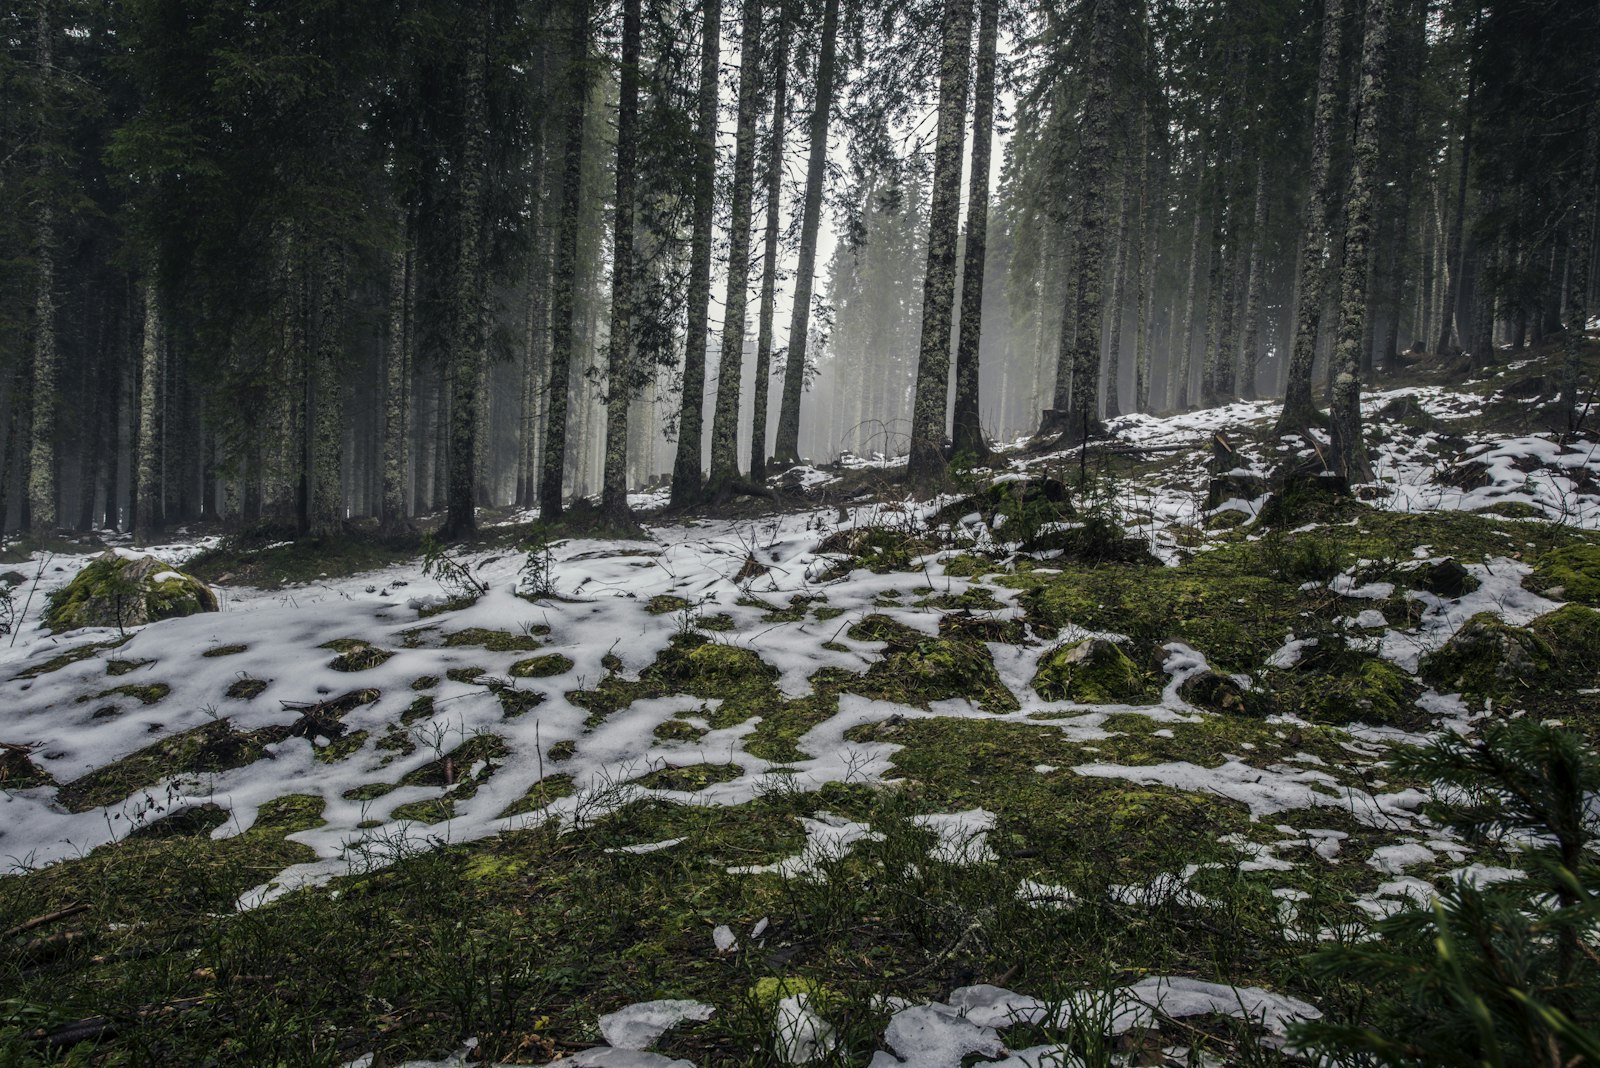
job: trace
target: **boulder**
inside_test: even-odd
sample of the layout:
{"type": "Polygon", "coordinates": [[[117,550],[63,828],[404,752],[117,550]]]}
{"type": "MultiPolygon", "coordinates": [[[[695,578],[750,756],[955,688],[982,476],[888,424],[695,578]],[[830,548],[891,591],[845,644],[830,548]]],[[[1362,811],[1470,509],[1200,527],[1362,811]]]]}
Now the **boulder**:
{"type": "Polygon", "coordinates": [[[1508,624],[1494,614],[1486,612],[1475,615],[1439,648],[1423,657],[1419,664],[1419,674],[1423,679],[1443,692],[1458,692],[1479,697],[1501,697],[1513,692],[1533,689],[1554,667],[1552,652],[1547,641],[1532,630],[1508,624]]]}
{"type": "Polygon", "coordinates": [[[208,586],[200,580],[150,555],[125,555],[110,550],[89,563],[69,584],[50,596],[44,618],[47,625],[56,632],[92,627],[128,628],[160,620],[220,610],[218,600],[208,586]]]}
{"type": "Polygon", "coordinates": [[[1199,708],[1214,712],[1241,715],[1251,714],[1253,710],[1247,694],[1233,678],[1215,671],[1207,670],[1190,677],[1179,687],[1178,694],[1182,699],[1199,708]]]}
{"type": "Polygon", "coordinates": [[[1145,676],[1115,643],[1099,638],[1089,638],[1060,646],[1044,657],[1032,682],[1034,690],[1045,700],[1062,700],[1083,703],[1132,703],[1142,698],[1146,690],[1145,676]]]}

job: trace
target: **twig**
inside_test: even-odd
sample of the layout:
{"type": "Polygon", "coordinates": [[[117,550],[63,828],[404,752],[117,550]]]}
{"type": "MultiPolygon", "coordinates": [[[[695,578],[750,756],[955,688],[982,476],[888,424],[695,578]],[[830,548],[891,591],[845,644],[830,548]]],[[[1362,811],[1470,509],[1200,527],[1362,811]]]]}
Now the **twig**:
{"type": "Polygon", "coordinates": [[[23,609],[21,618],[18,622],[17,626],[13,629],[9,646],[14,647],[16,641],[22,625],[26,620],[33,596],[42,578],[43,571],[53,557],[53,553],[47,553],[41,561],[33,583],[29,590],[23,609]]]}
{"type": "MultiPolygon", "coordinates": [[[[32,918],[0,934],[0,940],[8,939],[38,928],[78,914],[91,908],[88,904],[75,903],[61,909],[32,918]]],[[[27,751],[25,747],[12,746],[7,743],[0,743],[0,747],[15,751],[16,750],[27,751]]]]}

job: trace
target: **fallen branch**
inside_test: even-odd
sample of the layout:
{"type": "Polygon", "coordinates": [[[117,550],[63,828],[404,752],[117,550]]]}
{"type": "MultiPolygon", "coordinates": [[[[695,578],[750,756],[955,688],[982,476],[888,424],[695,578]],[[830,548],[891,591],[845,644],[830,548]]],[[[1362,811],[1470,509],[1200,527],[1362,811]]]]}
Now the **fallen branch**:
{"type": "Polygon", "coordinates": [[[52,1028],[39,1028],[27,1035],[30,1040],[54,1048],[66,1047],[87,1041],[114,1037],[127,1027],[150,1020],[191,1010],[200,1007],[209,999],[205,996],[194,996],[144,1008],[135,1013],[131,1020],[117,1020],[103,1016],[93,1016],[52,1028]]]}
{"type": "MultiPolygon", "coordinates": [[[[61,909],[35,917],[13,927],[0,935],[0,940],[8,939],[72,916],[88,910],[90,905],[82,903],[75,903],[61,909]]],[[[0,746],[14,751],[18,748],[0,742],[0,746]]]]}

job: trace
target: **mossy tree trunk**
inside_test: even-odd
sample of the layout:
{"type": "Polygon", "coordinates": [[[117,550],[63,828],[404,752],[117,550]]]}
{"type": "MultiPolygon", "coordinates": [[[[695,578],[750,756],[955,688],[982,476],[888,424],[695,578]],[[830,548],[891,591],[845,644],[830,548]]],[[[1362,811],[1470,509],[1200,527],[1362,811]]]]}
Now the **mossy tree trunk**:
{"type": "Polygon", "coordinates": [[[380,508],[380,529],[389,534],[397,533],[405,527],[407,518],[405,498],[407,386],[411,378],[411,306],[413,262],[408,213],[403,207],[398,213],[399,234],[397,244],[390,252],[387,330],[383,355],[383,409],[382,486],[380,508]]]}
{"type": "Polygon", "coordinates": [[[979,20],[967,221],[961,291],[961,313],[957,348],[955,401],[952,424],[952,452],[956,457],[983,458],[990,453],[981,428],[980,358],[984,285],[987,268],[987,241],[991,145],[993,137],[999,8],[999,0],[979,0],[979,20]]]}
{"type": "Polygon", "coordinates": [[[721,0],[703,0],[701,14],[701,62],[694,167],[690,259],[682,388],[671,496],[672,505],[682,506],[699,499],[702,488],[703,418],[706,352],[709,340],[709,315],[714,227],[717,115],[719,80],[721,0]]]}
{"type": "Polygon", "coordinates": [[[632,522],[627,499],[628,408],[635,391],[635,372],[632,348],[632,326],[635,299],[634,234],[641,27],[641,0],[622,0],[623,22],[615,167],[616,196],[614,213],[611,317],[608,347],[605,406],[606,417],[601,509],[606,520],[618,525],[632,522]]]}
{"type": "Polygon", "coordinates": [[[1461,132],[1456,164],[1454,201],[1445,242],[1445,266],[1440,315],[1440,331],[1434,347],[1434,353],[1441,356],[1454,354],[1456,338],[1467,332],[1456,330],[1465,264],[1465,245],[1463,239],[1467,206],[1467,197],[1473,146],[1474,126],[1473,106],[1476,93],[1476,78],[1469,72],[1465,106],[1460,116],[1461,132]]]}
{"type": "Polygon", "coordinates": [[[1265,248],[1268,239],[1267,228],[1266,164],[1264,155],[1258,159],[1256,168],[1250,251],[1247,274],[1242,352],[1239,371],[1238,394],[1244,400],[1255,400],[1257,395],[1256,380],[1260,357],[1260,330],[1263,300],[1265,248]]]}
{"type": "Polygon", "coordinates": [[[315,345],[312,352],[308,410],[311,423],[309,450],[309,475],[310,498],[308,524],[301,532],[320,538],[337,532],[343,520],[342,463],[344,415],[341,374],[345,277],[344,252],[332,241],[323,251],[318,290],[318,316],[315,345]]]}
{"type": "Polygon", "coordinates": [[[1134,410],[1147,413],[1150,406],[1151,338],[1155,291],[1154,280],[1157,255],[1157,215],[1162,198],[1152,158],[1151,132],[1153,120],[1147,103],[1141,110],[1140,133],[1141,170],[1139,211],[1140,217],[1138,253],[1139,273],[1136,297],[1137,322],[1135,344],[1134,410]]]}
{"type": "Polygon", "coordinates": [[[774,69],[773,116],[770,129],[767,168],[767,193],[761,302],[753,383],[750,476],[752,481],[759,484],[766,478],[766,446],[778,249],[780,226],[782,172],[787,113],[787,82],[792,19],[787,0],[779,0],[779,27],[772,61],[774,69]]]}
{"type": "Polygon", "coordinates": [[[1322,24],[1322,37],[1313,123],[1309,186],[1305,203],[1295,297],[1295,328],[1285,384],[1284,404],[1277,427],[1279,433],[1301,433],[1318,418],[1312,396],[1312,374],[1322,310],[1328,235],[1330,154],[1333,128],[1337,114],[1339,73],[1341,64],[1344,10],[1344,0],[1325,0],[1322,24]]]}
{"type": "Polygon", "coordinates": [[[1345,253],[1341,282],[1340,321],[1334,357],[1336,366],[1331,413],[1332,448],[1337,472],[1352,483],[1371,481],[1372,471],[1362,432],[1360,381],[1366,317],[1370,306],[1368,281],[1373,222],[1376,211],[1380,119],[1385,92],[1385,62],[1392,0],[1368,0],[1363,38],[1359,93],[1359,114],[1346,202],[1345,253]]]}
{"type": "Polygon", "coordinates": [[[972,0],[944,0],[937,136],[931,199],[919,347],[907,474],[914,485],[926,491],[942,483],[947,472],[944,452],[949,383],[951,331],[956,285],[956,254],[960,208],[960,187],[972,27],[972,0]]]}
{"type": "Polygon", "coordinates": [[[158,416],[160,403],[159,388],[162,374],[164,339],[159,283],[156,270],[153,266],[148,270],[143,289],[143,320],[138,397],[136,414],[137,424],[132,526],[137,544],[149,544],[159,535],[162,525],[158,455],[159,433],[158,416]]]}
{"type": "Polygon", "coordinates": [[[1130,216],[1128,200],[1130,159],[1125,158],[1120,166],[1117,180],[1118,226],[1115,249],[1112,289],[1108,313],[1109,323],[1104,394],[1104,415],[1109,419],[1122,415],[1119,385],[1121,340],[1129,256],[1130,216]]]}
{"type": "Polygon", "coordinates": [[[719,358],[716,401],[713,416],[710,472],[705,495],[714,501],[725,496],[739,479],[737,444],[745,331],[747,320],[753,204],[756,125],[761,92],[760,37],[762,30],[762,0],[744,0],[742,21],[740,79],[732,181],[732,201],[727,288],[719,358]]]}
{"type": "Polygon", "coordinates": [[[572,0],[569,15],[570,19],[566,83],[568,91],[563,127],[564,139],[560,219],[553,262],[550,307],[550,367],[541,482],[539,490],[541,517],[546,520],[559,519],[563,506],[571,368],[580,357],[574,330],[579,309],[574,298],[579,259],[586,108],[589,89],[589,0],[572,0]]]}
{"type": "Polygon", "coordinates": [[[787,465],[799,462],[798,439],[810,323],[810,308],[814,281],[817,241],[820,227],[831,110],[833,104],[840,0],[825,0],[810,126],[809,156],[798,255],[778,427],[773,454],[779,464],[787,465]]]}
{"type": "MultiPolygon", "coordinates": [[[[55,271],[56,245],[54,211],[49,187],[54,166],[54,130],[39,130],[37,174],[40,182],[35,219],[35,279],[33,316],[31,422],[26,498],[30,529],[36,533],[46,533],[57,526],[56,431],[58,350],[56,332],[55,271]]],[[[55,0],[37,0],[35,58],[40,95],[48,101],[54,90],[53,40],[55,32],[55,0]]]]}

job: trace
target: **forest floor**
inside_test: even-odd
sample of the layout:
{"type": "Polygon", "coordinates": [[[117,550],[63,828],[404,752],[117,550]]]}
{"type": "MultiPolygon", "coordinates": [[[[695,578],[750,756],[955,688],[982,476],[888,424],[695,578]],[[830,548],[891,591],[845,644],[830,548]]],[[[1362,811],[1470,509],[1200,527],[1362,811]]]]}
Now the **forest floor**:
{"type": "Polygon", "coordinates": [[[223,611],[129,629],[51,635],[37,623],[45,598],[93,558],[87,546],[15,564],[29,609],[14,647],[0,649],[0,741],[39,748],[7,759],[0,829],[0,1063],[394,1065],[415,1058],[620,1066],[807,1063],[893,1066],[1295,1063],[1283,1036],[1293,1020],[1360,1013],[1364,992],[1317,977],[1305,954],[1432,894],[1444,880],[1504,878],[1512,857],[1456,839],[1423,816],[1426,790],[1385,771],[1390,748],[1520,710],[1600,737],[1600,615],[1567,603],[1600,603],[1600,446],[1593,431],[1563,441],[1554,352],[1447,387],[1422,367],[1364,398],[1378,480],[1347,497],[1307,488],[1271,499],[1260,482],[1291,450],[1268,435],[1276,405],[1250,402],[1177,416],[1114,419],[1114,450],[1004,454],[935,502],[909,502],[883,466],[802,471],[787,505],[734,516],[643,517],[647,540],[542,539],[517,515],[429,577],[418,554],[367,547],[346,558],[302,546],[194,539],[150,551],[215,583],[223,611]],[[1462,636],[1498,628],[1532,659],[1498,662],[1462,636]],[[1208,502],[1212,434],[1223,431],[1238,457],[1208,502]]]}

